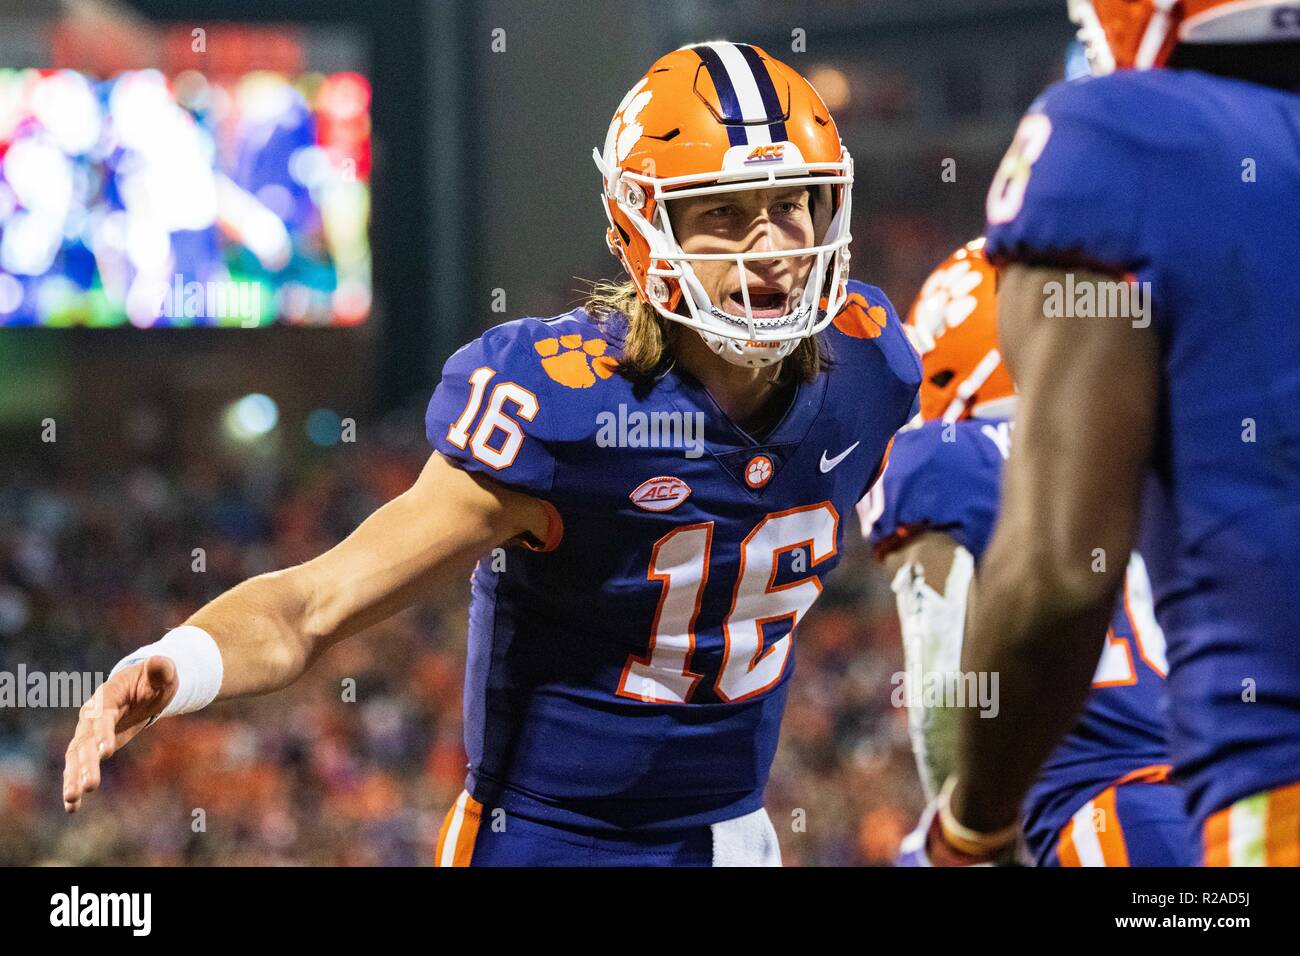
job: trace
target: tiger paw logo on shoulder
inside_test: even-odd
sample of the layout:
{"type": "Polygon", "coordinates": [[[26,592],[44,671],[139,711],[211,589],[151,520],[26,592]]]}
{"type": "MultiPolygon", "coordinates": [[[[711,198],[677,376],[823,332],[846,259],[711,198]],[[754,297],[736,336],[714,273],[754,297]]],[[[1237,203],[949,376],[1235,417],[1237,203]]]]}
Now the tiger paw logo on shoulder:
{"type": "Polygon", "coordinates": [[[558,337],[542,339],[534,343],[534,348],[542,358],[542,367],[553,381],[570,388],[583,389],[593,386],[597,381],[611,378],[618,363],[614,357],[605,355],[608,344],[605,340],[597,338],[584,340],[580,334],[569,334],[558,337]]]}

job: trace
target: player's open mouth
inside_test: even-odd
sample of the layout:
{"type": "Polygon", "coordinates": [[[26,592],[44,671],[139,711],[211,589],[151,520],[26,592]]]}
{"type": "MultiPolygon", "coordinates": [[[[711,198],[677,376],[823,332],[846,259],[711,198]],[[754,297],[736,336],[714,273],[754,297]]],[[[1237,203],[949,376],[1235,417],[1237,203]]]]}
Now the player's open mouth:
{"type": "MultiPolygon", "coordinates": [[[[777,286],[763,285],[750,285],[748,289],[751,310],[754,318],[770,318],[783,316],[787,313],[789,305],[789,295],[777,286]]],[[[736,290],[725,301],[724,307],[727,311],[739,316],[745,316],[745,307],[744,296],[741,290],[736,290]]]]}

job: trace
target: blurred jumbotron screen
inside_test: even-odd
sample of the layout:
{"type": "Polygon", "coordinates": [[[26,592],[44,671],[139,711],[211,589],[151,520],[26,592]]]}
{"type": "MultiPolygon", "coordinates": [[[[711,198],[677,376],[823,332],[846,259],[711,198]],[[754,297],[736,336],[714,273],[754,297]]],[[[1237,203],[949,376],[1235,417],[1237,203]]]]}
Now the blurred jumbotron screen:
{"type": "Polygon", "coordinates": [[[369,191],[371,154],[369,82],[356,67],[364,53],[345,31],[227,23],[203,28],[105,15],[91,28],[74,18],[40,24],[49,57],[39,66],[17,66],[30,17],[12,18],[0,33],[0,326],[179,327],[213,325],[354,325],[370,315],[369,191]]]}

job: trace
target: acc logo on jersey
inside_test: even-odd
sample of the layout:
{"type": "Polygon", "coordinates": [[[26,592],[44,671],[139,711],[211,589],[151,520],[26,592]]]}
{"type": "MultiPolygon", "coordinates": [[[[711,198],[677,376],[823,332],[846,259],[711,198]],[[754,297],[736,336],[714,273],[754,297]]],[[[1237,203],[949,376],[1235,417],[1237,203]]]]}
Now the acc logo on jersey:
{"type": "Polygon", "coordinates": [[[758,455],[749,461],[746,467],[744,476],[747,485],[753,489],[760,489],[769,482],[773,474],[773,465],[771,459],[765,455],[758,455]]]}
{"type": "Polygon", "coordinates": [[[651,512],[664,512],[672,510],[684,502],[691,493],[690,486],[680,479],[670,476],[659,476],[645,481],[630,493],[629,498],[638,507],[651,512]]]}
{"type": "Polygon", "coordinates": [[[542,358],[542,366],[550,378],[560,384],[570,388],[583,389],[591,387],[598,379],[607,379],[612,376],[618,360],[604,354],[608,343],[602,339],[589,339],[584,341],[578,333],[553,338],[542,339],[534,343],[534,348],[542,358]]]}

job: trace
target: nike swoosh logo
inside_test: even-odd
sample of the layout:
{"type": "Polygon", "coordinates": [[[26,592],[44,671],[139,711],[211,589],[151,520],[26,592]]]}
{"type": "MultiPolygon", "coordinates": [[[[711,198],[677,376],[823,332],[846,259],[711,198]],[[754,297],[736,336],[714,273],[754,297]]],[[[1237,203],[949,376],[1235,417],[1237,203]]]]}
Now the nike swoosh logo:
{"type": "Polygon", "coordinates": [[[821,473],[825,474],[832,470],[860,445],[860,441],[850,446],[840,454],[831,459],[827,459],[825,450],[823,452],[820,463],[820,469],[821,473]]]}

